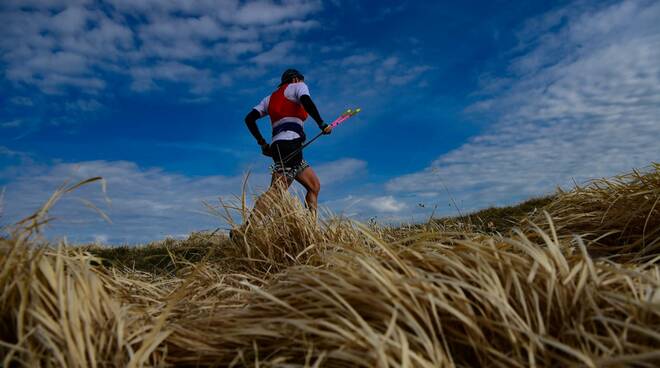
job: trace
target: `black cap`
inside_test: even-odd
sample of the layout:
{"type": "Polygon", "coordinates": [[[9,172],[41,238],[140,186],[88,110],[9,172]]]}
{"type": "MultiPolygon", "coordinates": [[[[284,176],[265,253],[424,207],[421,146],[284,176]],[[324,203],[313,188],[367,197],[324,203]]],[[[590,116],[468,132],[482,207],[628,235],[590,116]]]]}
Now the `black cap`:
{"type": "Polygon", "coordinates": [[[281,80],[281,84],[292,83],[290,82],[294,79],[292,78],[297,78],[301,80],[304,80],[304,76],[298,71],[295,69],[287,69],[282,75],[281,80]]]}

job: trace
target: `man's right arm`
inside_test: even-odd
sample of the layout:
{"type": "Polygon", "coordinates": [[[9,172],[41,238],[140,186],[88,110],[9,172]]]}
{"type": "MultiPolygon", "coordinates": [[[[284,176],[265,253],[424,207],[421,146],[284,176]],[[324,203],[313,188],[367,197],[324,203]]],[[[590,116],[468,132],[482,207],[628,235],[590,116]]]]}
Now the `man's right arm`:
{"type": "Polygon", "coordinates": [[[305,110],[314,120],[317,124],[320,129],[326,134],[330,134],[331,130],[324,122],[320,115],[316,106],[312,100],[309,94],[309,90],[307,86],[304,82],[299,82],[301,83],[293,84],[296,86],[295,93],[296,97],[305,110]]]}
{"type": "Polygon", "coordinates": [[[256,122],[261,116],[261,113],[255,109],[252,109],[245,118],[245,122],[250,132],[254,137],[257,141],[260,146],[267,144],[266,140],[263,137],[260,132],[256,122]]]}
{"type": "Polygon", "coordinates": [[[319,127],[323,124],[323,119],[321,118],[317,108],[309,95],[304,95],[300,97],[300,100],[301,104],[305,110],[315,121],[319,127]]]}

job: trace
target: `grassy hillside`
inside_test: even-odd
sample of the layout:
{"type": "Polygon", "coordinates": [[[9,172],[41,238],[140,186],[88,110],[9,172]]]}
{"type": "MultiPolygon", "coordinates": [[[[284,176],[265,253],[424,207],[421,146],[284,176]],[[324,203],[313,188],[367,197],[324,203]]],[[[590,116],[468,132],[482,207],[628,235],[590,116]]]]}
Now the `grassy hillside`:
{"type": "Polygon", "coordinates": [[[646,173],[634,172],[507,208],[489,209],[461,217],[440,219],[416,226],[389,228],[331,219],[316,227],[299,202],[288,195],[273,203],[273,209],[233,241],[216,234],[193,234],[185,241],[166,241],[137,248],[53,247],[39,242],[36,231],[47,218],[47,209],[25,220],[0,242],[0,352],[5,366],[176,366],[365,366],[435,366],[653,366],[660,358],[660,166],[656,163],[646,173]]]}
{"type": "Polygon", "coordinates": [[[454,223],[459,223],[469,225],[476,231],[481,231],[491,233],[505,233],[509,231],[514,227],[519,226],[522,221],[529,216],[541,211],[555,199],[555,196],[540,197],[532,198],[516,205],[500,207],[491,207],[461,216],[442,218],[435,220],[437,223],[447,225],[454,223]]]}
{"type": "MultiPolygon", "coordinates": [[[[81,248],[102,259],[105,266],[123,267],[151,273],[170,273],[177,269],[177,264],[184,264],[188,262],[198,262],[206,256],[208,261],[220,262],[222,257],[218,253],[210,255],[208,250],[226,246],[225,242],[229,242],[228,237],[222,234],[210,233],[192,233],[187,239],[183,240],[168,239],[140,246],[129,246],[107,247],[91,245],[81,248]]],[[[429,224],[420,224],[411,226],[421,229],[431,226],[449,226],[453,224],[461,224],[470,227],[472,231],[478,231],[490,233],[499,232],[505,233],[521,223],[528,215],[542,211],[543,207],[552,202],[553,196],[547,196],[528,200],[513,206],[499,207],[492,207],[462,216],[435,219],[429,224]]],[[[391,230],[408,231],[395,228],[391,230]]]]}

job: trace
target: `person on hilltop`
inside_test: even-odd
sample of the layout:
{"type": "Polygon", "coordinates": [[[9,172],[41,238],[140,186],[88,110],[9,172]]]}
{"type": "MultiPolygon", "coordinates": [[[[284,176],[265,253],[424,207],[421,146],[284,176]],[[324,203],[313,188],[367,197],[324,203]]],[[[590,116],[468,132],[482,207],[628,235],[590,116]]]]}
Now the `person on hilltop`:
{"type": "Polygon", "coordinates": [[[305,204],[316,219],[318,197],[320,189],[320,181],[313,169],[303,158],[302,146],[306,138],[303,125],[309,114],[324,134],[330,134],[333,128],[325,124],[310,96],[308,87],[304,82],[304,76],[295,69],[288,69],[281,75],[281,83],[275,91],[261,100],[245,117],[245,123],[261,148],[262,154],[272,158],[274,162],[271,168],[272,175],[270,187],[264,194],[257,199],[252,215],[265,213],[268,202],[266,198],[273,198],[283,191],[288,189],[295,179],[306,189],[305,204]],[[272,129],[272,139],[270,145],[262,136],[257,125],[256,121],[265,115],[269,115],[272,129]]]}

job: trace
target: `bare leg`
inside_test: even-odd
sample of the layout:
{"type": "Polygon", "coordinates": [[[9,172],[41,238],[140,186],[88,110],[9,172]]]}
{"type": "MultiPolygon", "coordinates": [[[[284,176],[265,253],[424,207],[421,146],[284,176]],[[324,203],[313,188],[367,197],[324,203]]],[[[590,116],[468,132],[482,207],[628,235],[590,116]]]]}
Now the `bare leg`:
{"type": "Polygon", "coordinates": [[[317,207],[318,197],[320,190],[320,182],[318,177],[314,171],[311,167],[308,167],[300,173],[295,179],[297,181],[307,190],[305,200],[307,207],[310,211],[316,220],[317,212],[317,207]]]}

